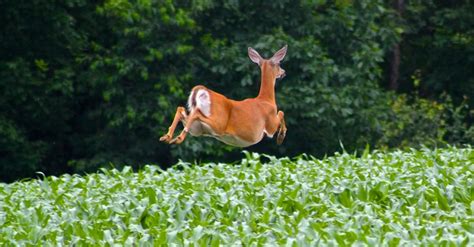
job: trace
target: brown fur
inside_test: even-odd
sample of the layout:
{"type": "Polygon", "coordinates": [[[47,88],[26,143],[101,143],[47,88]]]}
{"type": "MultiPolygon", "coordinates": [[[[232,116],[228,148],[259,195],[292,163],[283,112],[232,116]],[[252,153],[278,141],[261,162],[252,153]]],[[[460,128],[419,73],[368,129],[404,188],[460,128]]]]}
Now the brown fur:
{"type": "MultiPolygon", "coordinates": [[[[195,121],[201,124],[201,133],[190,133],[198,135],[202,134],[214,136],[218,139],[227,136],[234,137],[246,143],[239,146],[248,146],[257,143],[263,138],[264,134],[272,136],[278,131],[277,143],[281,145],[286,133],[286,127],[284,119],[284,113],[281,111],[277,111],[274,88],[276,78],[284,75],[284,70],[281,69],[279,65],[274,63],[274,57],[270,60],[265,60],[257,57],[261,70],[261,84],[260,91],[257,97],[238,101],[230,99],[219,93],[213,91],[202,85],[195,86],[192,90],[190,97],[190,112],[188,117],[183,107],[178,107],[172,124],[169,129],[168,133],[161,137],[160,141],[179,144],[183,141],[195,121]],[[211,105],[211,114],[207,118],[196,106],[196,92],[200,89],[204,89],[209,93],[211,105]],[[172,139],[173,134],[179,121],[182,121],[185,126],[184,130],[176,138],[172,139]]],[[[286,50],[286,46],[284,52],[281,57],[284,57],[286,50]]],[[[275,54],[276,55],[284,49],[282,49],[275,54]]]]}

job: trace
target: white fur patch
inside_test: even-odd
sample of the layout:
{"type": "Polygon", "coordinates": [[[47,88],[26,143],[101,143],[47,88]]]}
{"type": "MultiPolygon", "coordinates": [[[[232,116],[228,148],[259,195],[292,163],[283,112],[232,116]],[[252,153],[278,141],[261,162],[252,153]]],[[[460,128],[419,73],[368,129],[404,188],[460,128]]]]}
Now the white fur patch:
{"type": "Polygon", "coordinates": [[[210,97],[209,93],[205,90],[203,89],[201,89],[197,91],[196,96],[196,107],[207,117],[209,117],[211,114],[211,104],[210,97]]]}
{"type": "Polygon", "coordinates": [[[193,107],[192,102],[193,93],[195,92],[191,91],[191,93],[188,98],[187,104],[187,108],[189,112],[191,112],[193,107]]]}
{"type": "Polygon", "coordinates": [[[266,136],[270,138],[273,138],[273,134],[270,135],[265,129],[263,131],[266,136]]]}

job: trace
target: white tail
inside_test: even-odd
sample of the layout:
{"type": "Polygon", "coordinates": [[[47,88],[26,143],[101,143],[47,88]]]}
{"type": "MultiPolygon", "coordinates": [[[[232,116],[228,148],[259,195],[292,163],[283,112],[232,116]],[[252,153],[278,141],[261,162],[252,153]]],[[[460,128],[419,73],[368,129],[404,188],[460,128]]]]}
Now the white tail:
{"type": "Polygon", "coordinates": [[[260,66],[261,72],[261,81],[260,90],[258,96],[254,98],[250,98],[240,101],[236,101],[228,98],[201,85],[195,86],[192,90],[188,100],[188,107],[189,115],[184,107],[178,107],[173,121],[167,133],[159,140],[172,144],[178,144],[184,141],[188,132],[194,136],[204,135],[213,137],[229,145],[241,147],[249,146],[260,142],[265,135],[272,137],[278,130],[277,143],[282,144],[287,130],[284,119],[284,112],[278,111],[275,99],[275,85],[276,79],[285,77],[285,72],[280,66],[280,61],[286,56],[287,46],[285,46],[274,54],[272,58],[268,59],[264,59],[252,48],[248,47],[248,54],[251,60],[260,66]],[[174,132],[179,122],[183,123],[184,127],[183,131],[177,137],[173,139],[174,132]]]}

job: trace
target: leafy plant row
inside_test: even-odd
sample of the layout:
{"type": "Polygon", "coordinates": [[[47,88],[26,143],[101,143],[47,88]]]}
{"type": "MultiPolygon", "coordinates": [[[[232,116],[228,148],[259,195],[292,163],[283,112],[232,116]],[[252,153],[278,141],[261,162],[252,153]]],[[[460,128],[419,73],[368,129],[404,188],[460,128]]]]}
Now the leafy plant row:
{"type": "Polygon", "coordinates": [[[208,245],[215,246],[223,244],[248,245],[274,244],[292,246],[323,244],[338,245],[360,244],[379,245],[445,244],[466,245],[474,243],[473,193],[474,149],[449,147],[445,149],[427,149],[389,152],[367,151],[358,156],[346,153],[338,154],[321,160],[305,155],[292,159],[250,153],[238,164],[210,164],[194,165],[182,162],[165,171],[156,166],[150,165],[135,173],[129,166],[121,170],[106,170],[85,176],[66,175],[0,185],[0,245],[94,245],[119,244],[127,246],[173,243],[181,245],[208,245]]]}

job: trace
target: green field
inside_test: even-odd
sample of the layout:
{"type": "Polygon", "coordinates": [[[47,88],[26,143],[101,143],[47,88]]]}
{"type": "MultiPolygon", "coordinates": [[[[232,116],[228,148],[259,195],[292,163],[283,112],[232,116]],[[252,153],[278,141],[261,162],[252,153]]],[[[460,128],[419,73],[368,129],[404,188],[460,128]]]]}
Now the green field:
{"type": "Polygon", "coordinates": [[[166,242],[181,245],[217,245],[221,244],[250,245],[270,244],[295,246],[322,244],[337,245],[361,244],[376,245],[406,245],[433,244],[474,245],[474,177],[474,149],[470,147],[460,148],[451,147],[444,149],[428,149],[386,152],[373,151],[357,155],[342,153],[321,160],[304,155],[296,159],[270,157],[247,153],[246,158],[237,164],[208,164],[194,165],[181,163],[165,171],[155,166],[147,166],[135,173],[128,167],[122,170],[106,170],[85,176],[69,175],[0,185],[0,245],[41,245],[45,246],[70,245],[154,245],[166,242]]]}

